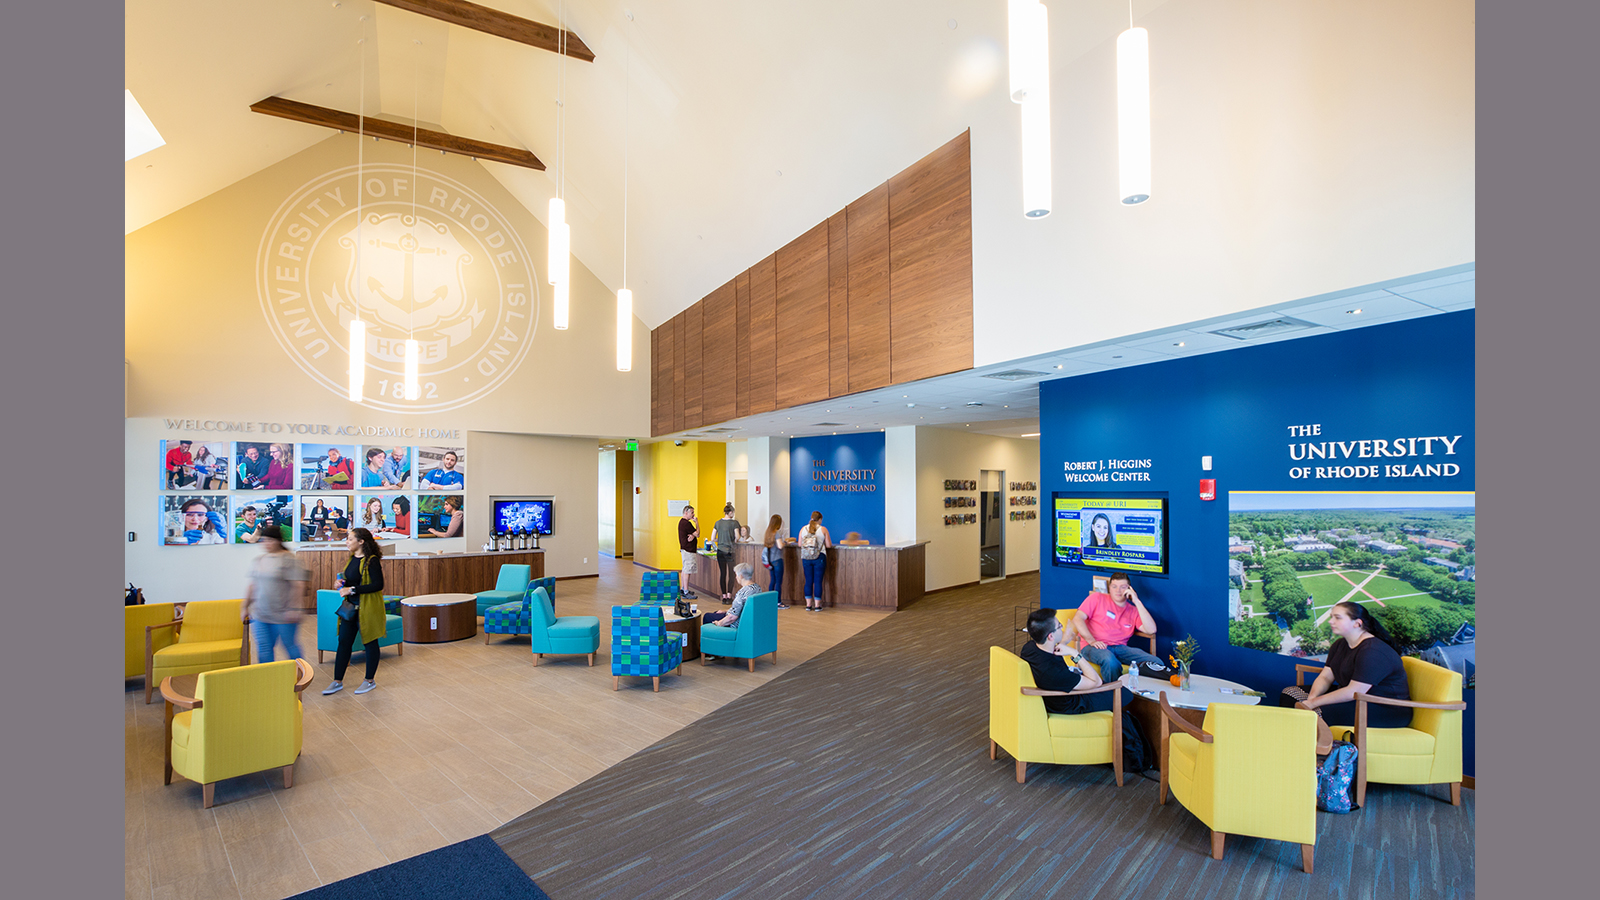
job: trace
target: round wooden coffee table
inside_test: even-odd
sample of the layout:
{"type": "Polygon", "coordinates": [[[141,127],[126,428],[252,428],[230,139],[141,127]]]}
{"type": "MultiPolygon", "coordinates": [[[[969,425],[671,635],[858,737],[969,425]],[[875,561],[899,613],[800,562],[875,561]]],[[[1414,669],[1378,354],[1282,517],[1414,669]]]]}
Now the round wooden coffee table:
{"type": "Polygon", "coordinates": [[[407,597],[400,601],[403,637],[406,642],[425,643],[456,641],[474,637],[477,631],[476,595],[464,593],[442,593],[407,597]]]}

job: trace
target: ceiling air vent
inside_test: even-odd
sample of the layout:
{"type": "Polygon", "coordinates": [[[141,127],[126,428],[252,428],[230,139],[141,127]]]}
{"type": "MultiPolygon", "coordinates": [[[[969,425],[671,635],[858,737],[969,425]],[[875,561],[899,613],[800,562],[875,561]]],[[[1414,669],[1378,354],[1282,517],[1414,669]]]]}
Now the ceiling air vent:
{"type": "Polygon", "coordinates": [[[1304,330],[1317,327],[1312,323],[1288,317],[1280,317],[1259,322],[1218,330],[1211,333],[1239,340],[1249,340],[1304,330]]]}
{"type": "Polygon", "coordinates": [[[704,429],[705,433],[730,433],[740,430],[735,427],[719,427],[715,428],[704,429]]]}
{"type": "Polygon", "coordinates": [[[844,423],[823,422],[821,423],[814,423],[813,427],[843,427],[844,423]]]}
{"type": "Polygon", "coordinates": [[[1046,376],[1045,372],[1020,369],[1014,369],[1001,372],[991,373],[984,374],[982,377],[1011,381],[1023,380],[1028,378],[1041,377],[1046,376]]]}
{"type": "Polygon", "coordinates": [[[985,404],[980,401],[970,401],[965,404],[968,407],[981,407],[985,404]]]}

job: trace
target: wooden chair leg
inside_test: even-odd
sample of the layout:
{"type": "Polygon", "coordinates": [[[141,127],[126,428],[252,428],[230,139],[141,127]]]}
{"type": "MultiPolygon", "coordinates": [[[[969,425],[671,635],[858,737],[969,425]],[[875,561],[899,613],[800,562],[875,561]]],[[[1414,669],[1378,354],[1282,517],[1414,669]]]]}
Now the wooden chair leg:
{"type": "Polygon", "coordinates": [[[749,672],[753,673],[755,666],[755,660],[753,657],[748,660],[748,666],[749,672]]]}
{"type": "Polygon", "coordinates": [[[588,666],[593,667],[596,654],[594,653],[588,653],[587,656],[588,666]]]}
{"type": "Polygon", "coordinates": [[[319,648],[317,654],[318,664],[322,664],[324,661],[324,651],[319,648]]]}
{"type": "Polygon", "coordinates": [[[283,782],[286,789],[292,788],[294,777],[295,765],[292,763],[283,767],[282,768],[283,782]]]}
{"type": "Polygon", "coordinates": [[[1168,794],[1168,773],[1169,769],[1168,760],[1170,729],[1170,723],[1165,714],[1161,715],[1158,755],[1158,761],[1160,778],[1159,783],[1159,805],[1165,805],[1168,794]]]}
{"type": "Polygon", "coordinates": [[[614,692],[619,690],[620,682],[620,676],[614,676],[613,683],[614,681],[613,688],[614,692]]]}
{"type": "Polygon", "coordinates": [[[702,661],[702,666],[708,665],[708,656],[703,650],[700,657],[702,661]]]}
{"type": "Polygon", "coordinates": [[[1310,874],[1313,872],[1314,849],[1314,843],[1301,844],[1302,852],[1302,865],[1305,873],[1310,874]]]}
{"type": "Polygon", "coordinates": [[[1018,759],[1015,764],[1015,776],[1018,784],[1025,784],[1026,768],[1027,764],[1025,761],[1018,759]]]}
{"type": "Polygon", "coordinates": [[[537,667],[544,654],[536,653],[534,655],[534,665],[537,667]]]}
{"type": "Polygon", "coordinates": [[[147,674],[146,678],[145,689],[145,704],[148,705],[152,702],[153,687],[153,678],[147,674]]]}
{"type": "Polygon", "coordinates": [[[997,744],[993,739],[989,739],[989,759],[992,761],[997,759],[997,744]]]}
{"type": "Polygon", "coordinates": [[[1213,830],[1211,833],[1211,855],[1214,860],[1222,860],[1224,852],[1225,833],[1213,830]]]}
{"type": "Polygon", "coordinates": [[[485,630],[484,635],[484,641],[486,646],[490,643],[490,633],[485,630]]]}
{"type": "Polygon", "coordinates": [[[1462,783],[1458,781],[1450,784],[1450,799],[1453,806],[1461,806],[1461,797],[1462,783]]]}
{"type": "Polygon", "coordinates": [[[771,660],[776,665],[776,652],[775,650],[770,654],[771,660]]]}
{"type": "Polygon", "coordinates": [[[404,646],[404,642],[403,640],[395,645],[397,649],[397,656],[403,656],[404,646]]]}
{"type": "Polygon", "coordinates": [[[1365,766],[1358,762],[1358,769],[1356,783],[1356,807],[1364,807],[1365,803],[1364,801],[1366,788],[1365,766]]]}
{"type": "Polygon", "coordinates": [[[652,676],[653,687],[653,691],[658,693],[660,688],[660,676],[652,676]]]}
{"type": "Polygon", "coordinates": [[[214,804],[214,783],[208,783],[203,785],[202,789],[203,797],[203,808],[208,809],[212,808],[214,804]]]}

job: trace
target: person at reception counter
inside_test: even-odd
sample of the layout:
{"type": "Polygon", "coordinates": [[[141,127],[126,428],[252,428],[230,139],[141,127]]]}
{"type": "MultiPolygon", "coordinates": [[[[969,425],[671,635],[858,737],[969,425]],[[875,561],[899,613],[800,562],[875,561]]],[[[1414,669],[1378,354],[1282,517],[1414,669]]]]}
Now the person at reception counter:
{"type": "Polygon", "coordinates": [[[1157,657],[1129,646],[1128,641],[1135,631],[1153,634],[1156,628],[1153,618],[1138,598],[1126,573],[1116,572],[1109,577],[1108,593],[1091,592],[1076,612],[1072,621],[1074,629],[1083,639],[1083,656],[1098,667],[1102,679],[1111,680],[1120,676],[1124,664],[1138,664],[1160,672],[1166,668],[1157,657]]]}
{"type": "Polygon", "coordinates": [[[439,490],[460,489],[464,484],[464,475],[455,469],[458,463],[457,454],[452,451],[444,453],[440,467],[429,470],[421,476],[419,487],[423,490],[439,490]]]}
{"type": "Polygon", "coordinates": [[[781,515],[773,514],[770,519],[763,540],[762,562],[769,569],[770,577],[768,590],[779,594],[778,609],[787,609],[788,605],[781,599],[784,573],[784,563],[783,550],[788,540],[781,515]]]}
{"type": "Polygon", "coordinates": [[[688,599],[697,596],[687,589],[689,576],[697,572],[699,556],[697,551],[699,533],[693,506],[685,505],[682,510],[681,517],[678,527],[681,559],[680,580],[680,597],[688,599]]]}
{"type": "Polygon", "coordinates": [[[429,533],[435,537],[458,537],[462,535],[463,521],[463,515],[460,505],[459,498],[451,497],[445,499],[443,503],[445,513],[450,516],[449,522],[445,529],[429,528],[429,533]]]}
{"type": "Polygon", "coordinates": [[[361,473],[361,488],[380,488],[385,486],[383,467],[387,456],[386,452],[379,448],[369,448],[365,456],[366,464],[361,473]]]}
{"type": "Polygon", "coordinates": [[[859,532],[852,531],[847,534],[846,538],[839,542],[839,546],[845,547],[862,546],[869,546],[871,542],[862,538],[859,532]]]}
{"type": "Polygon", "coordinates": [[[799,545],[804,577],[803,593],[808,611],[821,611],[823,584],[828,551],[833,545],[827,528],[821,524],[823,517],[821,511],[813,511],[807,525],[801,529],[797,539],[799,545]]]}
{"type": "MultiPolygon", "coordinates": [[[[1359,603],[1346,601],[1335,605],[1328,618],[1328,624],[1336,638],[1327,655],[1327,663],[1308,690],[1296,687],[1284,688],[1279,706],[1302,706],[1313,710],[1329,725],[1354,726],[1355,694],[1361,693],[1389,699],[1410,700],[1409,687],[1401,657],[1385,627],[1359,603]]],[[[1410,725],[1412,709],[1368,703],[1368,728],[1403,728],[1410,725]]]]}
{"type": "Polygon", "coordinates": [[[714,536],[720,575],[720,583],[721,599],[725,602],[730,601],[737,586],[734,574],[735,564],[735,556],[734,547],[738,531],[742,527],[735,516],[735,506],[730,502],[725,505],[723,517],[714,524],[714,536]]]}

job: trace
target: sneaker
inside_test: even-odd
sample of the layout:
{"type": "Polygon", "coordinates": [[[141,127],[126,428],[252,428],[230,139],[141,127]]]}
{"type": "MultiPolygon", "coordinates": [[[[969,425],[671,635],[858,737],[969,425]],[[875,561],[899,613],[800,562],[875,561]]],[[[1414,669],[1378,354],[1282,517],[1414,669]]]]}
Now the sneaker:
{"type": "Polygon", "coordinates": [[[715,656],[707,654],[703,657],[708,661],[716,661],[720,660],[720,657],[715,656]]]}
{"type": "Polygon", "coordinates": [[[321,691],[321,695],[331,695],[343,690],[343,684],[339,681],[333,681],[326,688],[321,691]]]}
{"type": "Polygon", "coordinates": [[[354,691],[355,694],[362,694],[371,691],[378,685],[373,681],[363,681],[354,691]]]}
{"type": "Polygon", "coordinates": [[[789,604],[781,603],[781,602],[777,605],[777,609],[781,610],[785,610],[789,608],[789,604]]]}

